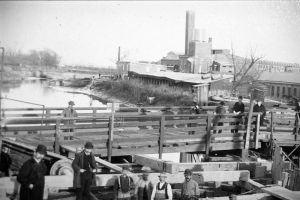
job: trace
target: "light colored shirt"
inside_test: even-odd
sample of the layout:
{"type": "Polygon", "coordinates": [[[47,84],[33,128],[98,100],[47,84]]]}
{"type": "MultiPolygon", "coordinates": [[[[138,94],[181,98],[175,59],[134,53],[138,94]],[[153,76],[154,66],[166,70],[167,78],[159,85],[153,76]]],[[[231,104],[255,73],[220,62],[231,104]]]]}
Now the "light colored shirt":
{"type": "MultiPolygon", "coordinates": [[[[155,195],[157,191],[157,186],[158,184],[158,188],[161,189],[163,186],[165,182],[161,183],[163,182],[160,182],[156,184],[153,189],[151,197],[151,200],[154,200],[155,195]]],[[[171,185],[170,185],[168,182],[167,187],[168,200],[172,200],[173,197],[171,185]]]]}
{"type": "Polygon", "coordinates": [[[191,179],[191,180],[187,182],[187,181],[184,182],[182,186],[182,188],[181,195],[185,195],[190,196],[200,195],[200,192],[199,187],[197,182],[191,179]]]}

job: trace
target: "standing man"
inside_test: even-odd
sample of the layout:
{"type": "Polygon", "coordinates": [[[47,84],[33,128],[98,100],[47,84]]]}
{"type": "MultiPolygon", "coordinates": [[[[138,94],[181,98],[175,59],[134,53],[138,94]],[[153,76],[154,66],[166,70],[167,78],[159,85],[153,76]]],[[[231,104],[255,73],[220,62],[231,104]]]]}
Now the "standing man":
{"type": "Polygon", "coordinates": [[[157,183],[153,189],[151,197],[151,200],[172,200],[173,197],[171,185],[170,184],[166,182],[167,174],[165,173],[161,173],[159,177],[159,182],[157,183]]]}
{"type": "Polygon", "coordinates": [[[122,175],[115,180],[114,189],[114,199],[117,200],[129,200],[131,199],[131,195],[130,192],[132,187],[134,187],[134,183],[132,178],[127,174],[129,174],[129,170],[126,166],[122,168],[122,175]]]}
{"type": "Polygon", "coordinates": [[[153,186],[150,180],[148,179],[149,173],[145,172],[142,176],[142,179],[141,179],[137,182],[135,190],[136,200],[149,200],[151,199],[152,189],[153,191],[153,186]]]}
{"type": "Polygon", "coordinates": [[[8,153],[8,148],[4,146],[2,149],[0,161],[0,170],[5,176],[9,176],[9,169],[12,162],[10,157],[8,153]]]}
{"type": "Polygon", "coordinates": [[[74,177],[73,181],[74,187],[76,191],[76,200],[90,200],[91,198],[91,194],[90,196],[91,190],[91,186],[95,177],[94,173],[96,173],[96,164],[94,154],[92,153],[93,145],[91,142],[86,142],[85,147],[84,145],[84,150],[76,155],[74,161],[73,159],[72,165],[74,172],[74,177]]]}
{"type": "MultiPolygon", "coordinates": [[[[219,106],[217,106],[215,111],[216,113],[215,118],[214,116],[214,121],[213,125],[216,126],[223,126],[224,124],[223,122],[219,122],[224,116],[222,115],[226,114],[225,102],[223,101],[221,101],[219,106]]],[[[222,133],[222,129],[220,129],[219,128],[218,133],[222,133]]],[[[216,133],[216,130],[214,130],[214,133],[216,133]]]]}
{"type": "Polygon", "coordinates": [[[42,145],[38,145],[34,153],[33,158],[30,159],[25,162],[22,166],[17,177],[17,181],[21,184],[20,193],[20,200],[43,200],[45,177],[48,171],[47,167],[43,161],[43,159],[47,152],[46,146],[42,145]]]}
{"type": "Polygon", "coordinates": [[[192,171],[190,169],[186,169],[184,173],[185,179],[185,180],[182,186],[181,195],[181,200],[191,200],[193,198],[198,199],[200,194],[200,192],[198,184],[196,181],[192,180],[192,171]]]}
{"type": "MultiPolygon", "coordinates": [[[[63,110],[62,115],[63,118],[73,118],[78,117],[78,115],[76,111],[73,107],[75,105],[74,101],[70,101],[68,102],[68,106],[67,108],[63,110]]],[[[74,125],[75,121],[76,120],[63,120],[64,125],[74,125]]],[[[70,128],[72,129],[65,129],[64,132],[74,132],[74,128],[70,128]]]]}

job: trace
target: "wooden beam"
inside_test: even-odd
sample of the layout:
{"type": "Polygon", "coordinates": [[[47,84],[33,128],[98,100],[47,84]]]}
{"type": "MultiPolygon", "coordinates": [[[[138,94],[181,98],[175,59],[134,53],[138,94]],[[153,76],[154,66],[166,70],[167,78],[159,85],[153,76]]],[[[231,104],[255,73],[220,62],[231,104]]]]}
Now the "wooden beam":
{"type": "Polygon", "coordinates": [[[165,129],[164,131],[165,127],[165,116],[162,116],[161,119],[160,123],[160,127],[159,142],[159,152],[158,152],[160,160],[162,158],[163,148],[164,139],[164,135],[165,129]]]}
{"type": "Polygon", "coordinates": [[[273,186],[271,187],[267,187],[261,188],[262,191],[266,193],[270,194],[275,197],[279,198],[283,200],[299,200],[300,198],[300,191],[292,191],[287,189],[280,186],[273,186]]]}
{"type": "Polygon", "coordinates": [[[190,169],[193,171],[216,171],[237,170],[248,170],[253,167],[257,165],[264,166],[269,170],[271,170],[271,162],[266,161],[256,162],[213,162],[191,163],[176,163],[159,159],[153,158],[148,156],[140,155],[135,155],[135,163],[141,165],[150,167],[152,169],[165,172],[174,174],[175,173],[182,172],[186,169],[190,169]]]}
{"type": "Polygon", "coordinates": [[[209,114],[207,117],[207,126],[206,141],[206,156],[209,156],[210,150],[211,150],[210,146],[211,140],[211,129],[212,115],[209,114]]]}
{"type": "Polygon", "coordinates": [[[107,168],[111,169],[112,170],[120,173],[122,172],[122,168],[116,165],[106,161],[96,156],[95,157],[95,161],[99,163],[107,168]]]}

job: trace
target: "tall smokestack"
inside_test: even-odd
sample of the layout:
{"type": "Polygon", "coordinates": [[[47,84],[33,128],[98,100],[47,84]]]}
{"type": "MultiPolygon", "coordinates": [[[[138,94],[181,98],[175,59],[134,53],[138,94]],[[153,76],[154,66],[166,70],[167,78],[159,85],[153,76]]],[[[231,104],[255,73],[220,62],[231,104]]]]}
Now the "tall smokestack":
{"type": "Polygon", "coordinates": [[[185,41],[185,55],[188,55],[189,51],[189,43],[193,40],[194,28],[195,15],[193,11],[187,11],[186,14],[186,24],[185,41]]]}
{"type": "Polygon", "coordinates": [[[120,53],[121,49],[120,51],[120,45],[118,48],[118,62],[120,62],[120,53]]]}

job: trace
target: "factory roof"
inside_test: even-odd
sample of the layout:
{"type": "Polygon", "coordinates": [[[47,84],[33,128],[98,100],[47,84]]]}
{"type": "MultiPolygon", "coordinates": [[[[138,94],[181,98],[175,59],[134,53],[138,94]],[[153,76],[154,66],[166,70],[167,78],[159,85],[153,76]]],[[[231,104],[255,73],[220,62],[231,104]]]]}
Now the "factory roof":
{"type": "Polygon", "coordinates": [[[164,79],[172,80],[176,82],[176,83],[183,82],[193,84],[205,84],[213,82],[222,80],[227,79],[233,78],[233,76],[231,75],[217,75],[205,74],[207,75],[199,74],[185,73],[169,71],[149,72],[137,72],[131,71],[141,76],[148,77],[164,79]]]}
{"type": "Polygon", "coordinates": [[[267,71],[262,73],[259,79],[259,81],[266,82],[278,82],[283,83],[281,82],[287,83],[300,84],[300,73],[298,72],[292,72],[294,73],[288,72],[267,72],[267,71]]]}

